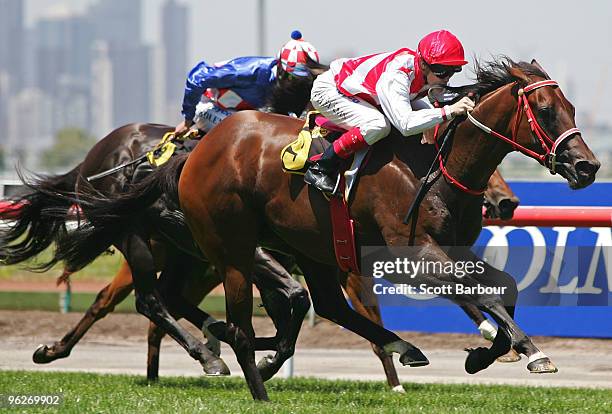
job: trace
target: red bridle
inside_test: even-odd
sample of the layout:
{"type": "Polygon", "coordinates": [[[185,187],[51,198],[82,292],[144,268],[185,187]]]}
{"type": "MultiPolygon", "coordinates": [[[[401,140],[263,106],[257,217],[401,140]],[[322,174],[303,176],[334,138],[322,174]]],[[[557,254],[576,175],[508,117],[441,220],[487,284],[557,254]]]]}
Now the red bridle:
{"type": "MultiPolygon", "coordinates": [[[[522,153],[536,160],[549,169],[552,174],[556,174],[556,151],[559,145],[568,138],[576,134],[580,134],[580,130],[574,127],[567,130],[554,140],[548,136],[537,120],[530,106],[527,98],[527,94],[532,91],[541,87],[550,86],[558,86],[557,82],[553,80],[545,80],[532,83],[518,90],[517,112],[514,124],[512,130],[512,138],[509,138],[491,129],[474,118],[471,114],[467,114],[468,119],[476,126],[488,134],[493,136],[506,142],[522,153]],[[518,136],[518,130],[522,119],[523,113],[526,115],[532,134],[536,136],[539,141],[544,153],[542,154],[529,149],[517,142],[518,136]]],[[[439,155],[440,169],[443,175],[455,186],[468,194],[477,195],[483,194],[486,189],[478,190],[472,190],[451,176],[446,169],[443,163],[442,156],[439,155]]],[[[434,134],[437,139],[438,127],[437,125],[434,134]]]]}

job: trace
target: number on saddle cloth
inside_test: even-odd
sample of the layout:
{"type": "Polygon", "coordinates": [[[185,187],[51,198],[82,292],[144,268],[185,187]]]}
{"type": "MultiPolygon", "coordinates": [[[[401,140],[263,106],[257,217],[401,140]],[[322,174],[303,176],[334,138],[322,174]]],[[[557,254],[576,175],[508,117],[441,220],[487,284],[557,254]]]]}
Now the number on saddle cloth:
{"type": "Polygon", "coordinates": [[[281,155],[282,167],[285,172],[303,175],[307,170],[311,162],[317,159],[320,155],[344,130],[330,123],[316,111],[310,111],[307,115],[304,125],[295,141],[292,142],[281,150],[281,155]]]}

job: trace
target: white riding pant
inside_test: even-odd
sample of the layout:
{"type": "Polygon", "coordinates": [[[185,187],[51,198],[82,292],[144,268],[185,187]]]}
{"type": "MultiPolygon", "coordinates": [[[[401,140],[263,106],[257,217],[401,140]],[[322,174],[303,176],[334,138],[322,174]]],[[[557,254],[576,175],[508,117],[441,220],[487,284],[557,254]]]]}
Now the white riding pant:
{"type": "Polygon", "coordinates": [[[216,105],[212,101],[203,99],[202,101],[197,104],[194,118],[194,122],[197,128],[205,132],[209,132],[213,127],[223,120],[237,111],[233,109],[224,109],[216,105]]]}

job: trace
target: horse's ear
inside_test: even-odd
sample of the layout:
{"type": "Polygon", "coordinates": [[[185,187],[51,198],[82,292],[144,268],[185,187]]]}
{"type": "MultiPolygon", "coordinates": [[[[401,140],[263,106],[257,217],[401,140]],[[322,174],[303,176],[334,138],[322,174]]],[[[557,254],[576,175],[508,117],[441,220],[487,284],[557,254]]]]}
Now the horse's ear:
{"type": "Polygon", "coordinates": [[[510,74],[522,84],[523,84],[523,86],[528,84],[532,82],[531,81],[525,73],[517,67],[511,67],[508,69],[510,74]]]}
{"type": "Polygon", "coordinates": [[[532,59],[531,64],[540,70],[544,73],[547,79],[551,79],[549,75],[548,74],[538,62],[534,59],[532,59]]]}
{"type": "Polygon", "coordinates": [[[323,73],[329,69],[329,66],[320,63],[312,59],[308,56],[306,56],[307,60],[307,66],[310,73],[315,77],[323,73]]]}
{"type": "Polygon", "coordinates": [[[328,68],[324,67],[318,67],[316,68],[309,68],[310,73],[315,77],[316,77],[321,74],[328,70],[328,68]]]}

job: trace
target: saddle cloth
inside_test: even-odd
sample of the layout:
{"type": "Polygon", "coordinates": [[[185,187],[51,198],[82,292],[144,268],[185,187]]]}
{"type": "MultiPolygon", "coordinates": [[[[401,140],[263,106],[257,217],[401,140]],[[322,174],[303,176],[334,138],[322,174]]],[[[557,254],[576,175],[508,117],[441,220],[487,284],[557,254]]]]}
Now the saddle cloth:
{"type": "MultiPolygon", "coordinates": [[[[304,175],[307,170],[313,162],[317,160],[329,145],[342,134],[345,130],[337,126],[330,122],[317,111],[310,111],[307,115],[304,125],[295,141],[292,142],[281,150],[281,160],[283,170],[289,173],[304,175]]],[[[368,153],[367,148],[356,153],[353,158],[351,165],[344,172],[345,185],[344,192],[344,198],[347,202],[357,178],[359,169],[368,153]]]]}

